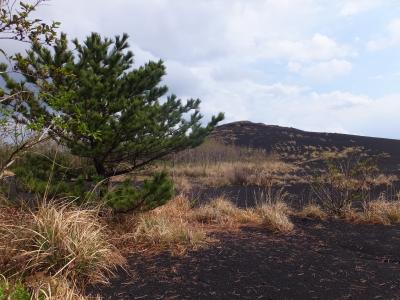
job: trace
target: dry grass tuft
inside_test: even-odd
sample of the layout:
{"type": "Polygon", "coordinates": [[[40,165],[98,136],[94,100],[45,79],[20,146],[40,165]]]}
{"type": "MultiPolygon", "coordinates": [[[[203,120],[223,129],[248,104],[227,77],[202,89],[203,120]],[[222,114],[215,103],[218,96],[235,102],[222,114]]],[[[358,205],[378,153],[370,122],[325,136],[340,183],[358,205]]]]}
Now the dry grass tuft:
{"type": "Polygon", "coordinates": [[[192,217],[198,222],[211,224],[224,224],[233,223],[235,219],[240,212],[240,210],[230,201],[223,197],[219,197],[214,199],[208,203],[197,208],[192,211],[192,217]]]}
{"type": "Polygon", "coordinates": [[[321,207],[315,204],[308,204],[308,205],[304,207],[301,211],[297,212],[296,215],[303,218],[308,218],[312,219],[323,220],[327,219],[328,216],[327,213],[322,210],[321,207]]]}
{"type": "Polygon", "coordinates": [[[287,233],[293,230],[294,226],[288,217],[291,211],[284,201],[286,194],[281,190],[274,193],[270,191],[266,193],[262,193],[257,201],[257,205],[256,208],[241,209],[237,207],[230,201],[223,197],[216,198],[207,204],[193,210],[192,215],[195,221],[203,223],[223,225],[225,229],[228,226],[235,227],[245,223],[262,224],[277,233],[287,233]]]}
{"type": "Polygon", "coordinates": [[[68,280],[64,278],[58,278],[53,277],[49,278],[45,278],[45,280],[32,286],[32,294],[31,299],[44,300],[100,300],[102,297],[87,297],[81,294],[75,284],[70,284],[68,280]]]}
{"type": "Polygon", "coordinates": [[[173,166],[172,173],[179,186],[185,186],[184,182],[182,183],[180,178],[195,178],[205,184],[211,186],[238,185],[246,186],[247,185],[255,185],[264,186],[271,183],[278,184],[291,177],[290,173],[296,170],[296,166],[283,162],[276,158],[269,158],[262,161],[254,162],[239,161],[207,163],[201,164],[193,162],[185,164],[178,164],[173,166]]]}
{"type": "Polygon", "coordinates": [[[166,216],[148,213],[141,216],[134,233],[134,238],[138,241],[160,246],[176,245],[185,246],[190,246],[195,248],[205,244],[207,239],[206,233],[202,230],[189,225],[184,219],[180,219],[174,220],[166,216]]]}
{"type": "Polygon", "coordinates": [[[290,210],[284,202],[279,201],[274,203],[264,203],[256,208],[256,210],[260,216],[262,220],[262,224],[271,230],[278,233],[287,233],[291,232],[294,228],[293,224],[288,217],[290,210]]]}
{"type": "Polygon", "coordinates": [[[205,245],[208,240],[206,233],[203,229],[190,223],[191,215],[192,212],[191,205],[187,198],[182,196],[178,196],[164,205],[154,210],[140,215],[136,223],[135,229],[133,236],[136,241],[153,244],[159,246],[175,246],[197,248],[205,245]]]}
{"type": "Polygon", "coordinates": [[[40,272],[50,275],[62,275],[71,280],[78,280],[82,284],[89,282],[107,282],[107,278],[117,266],[123,265],[125,260],[113,246],[108,242],[103,226],[99,223],[96,210],[77,208],[67,205],[47,203],[41,205],[35,213],[27,214],[23,225],[16,225],[5,224],[1,229],[0,252],[10,256],[5,271],[17,273],[21,275],[27,273],[32,274],[40,272]]]}
{"type": "Polygon", "coordinates": [[[261,224],[262,222],[262,218],[258,212],[257,211],[257,210],[250,208],[246,209],[242,209],[238,211],[240,212],[236,215],[236,221],[241,224],[252,223],[257,224],[261,224]]]}
{"type": "Polygon", "coordinates": [[[394,201],[390,202],[386,200],[377,200],[366,204],[362,213],[359,214],[359,219],[361,222],[365,222],[369,223],[389,225],[393,224],[400,223],[400,201],[394,201]]]}
{"type": "Polygon", "coordinates": [[[258,213],[253,209],[241,209],[236,206],[230,201],[223,197],[219,197],[214,199],[208,203],[192,210],[192,217],[195,221],[208,224],[212,224],[225,225],[224,229],[227,225],[234,227],[246,223],[261,223],[261,219],[258,213]]]}
{"type": "Polygon", "coordinates": [[[46,277],[39,274],[30,278],[26,278],[27,280],[23,282],[21,281],[10,281],[6,278],[0,275],[0,299],[19,300],[29,299],[32,300],[100,300],[100,296],[92,297],[87,297],[81,294],[75,284],[71,284],[65,277],[46,277]]]}

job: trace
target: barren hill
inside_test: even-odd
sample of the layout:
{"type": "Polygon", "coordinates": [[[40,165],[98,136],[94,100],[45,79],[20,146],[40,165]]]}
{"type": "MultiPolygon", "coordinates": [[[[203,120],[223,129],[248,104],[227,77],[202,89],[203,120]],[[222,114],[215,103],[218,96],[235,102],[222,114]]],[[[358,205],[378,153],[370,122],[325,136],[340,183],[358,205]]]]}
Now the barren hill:
{"type": "Polygon", "coordinates": [[[291,160],[295,160],[308,157],[315,151],[340,151],[350,147],[358,147],[363,149],[366,153],[374,155],[383,154],[387,157],[381,161],[381,167],[387,171],[396,173],[400,172],[400,140],[333,133],[308,132],[293,128],[270,125],[266,125],[261,123],[254,123],[247,121],[241,121],[225,124],[220,126],[212,133],[212,138],[221,141],[226,144],[233,144],[238,146],[264,149],[267,151],[275,151],[284,158],[291,160]]]}

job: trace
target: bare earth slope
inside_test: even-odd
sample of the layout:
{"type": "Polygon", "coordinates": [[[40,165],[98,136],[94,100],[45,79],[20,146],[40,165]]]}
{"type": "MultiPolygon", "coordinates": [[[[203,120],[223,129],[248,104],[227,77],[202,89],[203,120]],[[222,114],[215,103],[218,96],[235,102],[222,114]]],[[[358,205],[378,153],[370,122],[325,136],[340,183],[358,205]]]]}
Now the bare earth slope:
{"type": "Polygon", "coordinates": [[[268,151],[275,151],[282,155],[282,154],[290,159],[290,156],[311,154],[312,151],[339,151],[351,147],[360,147],[370,154],[388,154],[388,158],[382,161],[382,166],[386,171],[400,173],[400,140],[399,140],[331,133],[322,133],[302,131],[297,129],[249,122],[247,121],[243,121],[220,125],[213,133],[211,137],[227,144],[232,144],[245,147],[258,148],[264,149],[268,151]]]}
{"type": "MultiPolygon", "coordinates": [[[[167,251],[156,254],[147,252],[135,253],[130,256],[127,270],[119,270],[118,275],[109,286],[96,286],[90,291],[93,295],[99,293],[106,299],[361,299],[400,299],[400,225],[391,226],[356,224],[333,218],[326,221],[317,221],[305,218],[291,217],[295,227],[295,231],[287,235],[279,235],[257,226],[246,226],[236,231],[221,230],[212,234],[218,241],[207,248],[189,252],[183,256],[173,256],[167,251]]],[[[400,175],[400,141],[349,135],[305,132],[296,129],[245,122],[236,122],[218,127],[211,137],[227,144],[259,148],[269,151],[276,151],[283,158],[295,163],[305,164],[314,151],[339,151],[349,147],[360,147],[372,155],[386,153],[389,157],[379,165],[385,173],[400,175]]],[[[254,196],[254,191],[248,186],[223,186],[218,189],[212,187],[207,190],[212,197],[222,194],[237,202],[238,206],[247,206],[250,193],[254,196]]],[[[302,185],[284,187],[291,193],[299,198],[306,196],[302,185]]]]}
{"type": "Polygon", "coordinates": [[[183,257],[174,257],[166,252],[156,255],[134,255],[129,258],[130,268],[127,272],[121,270],[117,279],[108,287],[94,289],[93,293],[100,292],[107,299],[361,299],[400,299],[400,226],[387,227],[376,225],[357,225],[337,221],[319,222],[306,219],[295,219],[296,231],[287,236],[275,235],[262,228],[252,227],[243,228],[239,233],[220,233],[215,236],[221,241],[207,249],[189,253],[183,257]]]}

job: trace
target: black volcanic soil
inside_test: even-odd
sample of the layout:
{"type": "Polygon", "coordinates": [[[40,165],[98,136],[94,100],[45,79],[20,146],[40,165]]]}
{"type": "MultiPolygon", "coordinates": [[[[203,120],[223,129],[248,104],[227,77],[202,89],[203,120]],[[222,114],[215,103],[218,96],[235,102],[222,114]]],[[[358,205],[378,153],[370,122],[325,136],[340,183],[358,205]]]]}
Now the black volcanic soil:
{"type": "Polygon", "coordinates": [[[294,128],[283,127],[243,121],[221,125],[212,133],[211,138],[215,139],[227,144],[232,144],[245,147],[264,149],[267,151],[274,151],[290,160],[291,155],[304,155],[314,150],[310,149],[329,151],[338,151],[351,147],[358,147],[362,148],[369,154],[373,155],[384,154],[388,154],[388,158],[381,161],[380,164],[381,169],[386,172],[400,174],[400,140],[332,133],[323,133],[302,131],[294,128]]]}
{"type": "Polygon", "coordinates": [[[284,236],[272,234],[264,229],[255,227],[243,227],[240,232],[220,233],[214,234],[220,241],[206,249],[190,252],[183,257],[171,256],[167,251],[157,255],[132,255],[129,259],[130,267],[127,273],[121,270],[110,286],[92,288],[92,294],[100,293],[106,299],[400,299],[400,226],[387,227],[378,225],[357,225],[334,220],[323,222],[319,222],[306,219],[295,219],[296,231],[290,235],[284,236]]]}
{"type": "MultiPolygon", "coordinates": [[[[222,125],[216,128],[210,137],[225,144],[260,149],[279,154],[280,158],[299,167],[295,174],[300,178],[304,179],[309,176],[318,175],[321,170],[326,169],[326,164],[320,159],[312,159],[312,152],[338,152],[348,148],[361,148],[365,154],[376,158],[380,173],[388,175],[394,175],[400,178],[400,140],[331,133],[306,132],[297,129],[242,121],[222,125]]],[[[193,195],[202,202],[223,195],[232,200],[240,207],[252,206],[260,193],[260,188],[255,186],[227,186],[217,187],[197,186],[193,195]]],[[[284,186],[274,187],[278,190],[282,188],[289,193],[288,200],[292,206],[298,207],[312,200],[316,200],[310,188],[310,184],[303,182],[286,182],[284,186]]],[[[390,198],[400,192],[400,181],[398,180],[389,185],[372,186],[370,193],[371,198],[376,198],[383,192],[390,198]]]]}
{"type": "MultiPolygon", "coordinates": [[[[168,251],[157,254],[140,253],[132,254],[129,258],[128,272],[121,270],[109,286],[97,286],[90,289],[92,294],[100,293],[106,299],[361,299],[400,299],[400,225],[393,226],[353,224],[338,220],[316,221],[306,219],[294,218],[295,230],[291,235],[277,235],[259,227],[245,227],[240,230],[214,233],[214,237],[220,241],[204,249],[190,252],[183,256],[172,256],[168,251]]],[[[381,170],[388,174],[400,175],[400,141],[349,135],[305,132],[296,129],[245,122],[236,122],[218,127],[211,137],[229,144],[258,148],[276,152],[289,161],[295,163],[298,156],[306,157],[313,151],[339,151],[349,147],[362,147],[368,154],[375,155],[386,153],[389,157],[380,163],[381,170]]],[[[202,200],[225,194],[239,206],[244,207],[254,205],[254,196],[260,191],[258,187],[229,186],[225,187],[201,189],[191,196],[202,200]]],[[[291,195],[288,199],[294,207],[309,201],[309,189],[305,183],[284,187],[291,195]]]]}
{"type": "MultiPolygon", "coordinates": [[[[193,189],[188,195],[189,198],[200,204],[206,203],[213,199],[220,197],[224,197],[232,201],[237,206],[241,208],[254,207],[260,199],[262,200],[267,190],[258,186],[247,186],[229,185],[231,186],[209,187],[197,187],[197,189],[193,189]]],[[[287,203],[293,208],[299,209],[311,202],[318,202],[318,198],[316,198],[308,183],[300,183],[283,186],[282,191],[286,193],[285,202],[287,203]]],[[[400,182],[396,181],[390,186],[385,185],[372,187],[368,194],[371,199],[378,199],[381,194],[384,193],[388,199],[395,199],[400,191],[400,182]]],[[[276,187],[271,191],[274,193],[278,193],[281,187],[276,187]]],[[[353,204],[357,206],[362,204],[358,202],[353,204]]]]}

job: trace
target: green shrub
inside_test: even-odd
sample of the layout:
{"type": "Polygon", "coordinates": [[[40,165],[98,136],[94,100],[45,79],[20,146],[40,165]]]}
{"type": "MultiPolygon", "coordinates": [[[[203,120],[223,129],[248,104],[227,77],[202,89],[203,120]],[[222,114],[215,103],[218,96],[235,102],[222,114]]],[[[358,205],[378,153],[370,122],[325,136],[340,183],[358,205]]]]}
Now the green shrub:
{"type": "Polygon", "coordinates": [[[135,188],[130,180],[126,181],[115,187],[106,194],[105,199],[108,205],[118,212],[126,212],[134,210],[150,210],[166,203],[173,195],[173,182],[164,171],[163,172],[155,174],[151,180],[146,180],[141,188],[135,188]]]}
{"type": "Polygon", "coordinates": [[[326,171],[320,175],[315,176],[311,185],[313,193],[322,205],[324,209],[334,214],[339,215],[345,214],[355,201],[366,201],[368,192],[370,191],[373,185],[373,180],[378,170],[377,162],[378,156],[368,156],[361,148],[349,148],[337,153],[330,153],[324,156],[322,161],[326,167],[326,171]]]}
{"type": "Polygon", "coordinates": [[[30,292],[28,290],[21,282],[17,282],[13,284],[12,284],[5,279],[4,278],[0,280],[0,300],[30,300],[31,298],[30,292]]]}
{"type": "Polygon", "coordinates": [[[58,195],[80,197],[84,196],[89,187],[88,180],[94,181],[98,179],[91,168],[68,153],[57,153],[53,152],[43,153],[45,154],[28,153],[16,164],[13,170],[17,177],[20,188],[25,191],[33,193],[44,194],[47,188],[50,195],[58,195]],[[51,179],[51,184],[49,185],[49,179],[51,179]]]}
{"type": "Polygon", "coordinates": [[[13,288],[9,295],[10,300],[30,300],[30,294],[26,287],[21,284],[22,283],[17,283],[13,288]]]}

